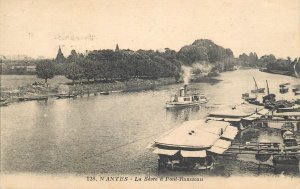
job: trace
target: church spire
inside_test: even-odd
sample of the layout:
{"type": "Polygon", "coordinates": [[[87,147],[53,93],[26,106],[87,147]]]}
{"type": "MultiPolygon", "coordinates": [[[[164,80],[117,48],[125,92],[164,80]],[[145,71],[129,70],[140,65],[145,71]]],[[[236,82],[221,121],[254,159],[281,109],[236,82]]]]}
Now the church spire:
{"type": "Polygon", "coordinates": [[[61,49],[60,45],[58,51],[55,61],[56,60],[57,63],[64,63],[65,59],[65,58],[61,50],[61,49]]]}
{"type": "Polygon", "coordinates": [[[119,51],[119,47],[117,43],[116,45],[116,47],[115,51],[119,51]]]}

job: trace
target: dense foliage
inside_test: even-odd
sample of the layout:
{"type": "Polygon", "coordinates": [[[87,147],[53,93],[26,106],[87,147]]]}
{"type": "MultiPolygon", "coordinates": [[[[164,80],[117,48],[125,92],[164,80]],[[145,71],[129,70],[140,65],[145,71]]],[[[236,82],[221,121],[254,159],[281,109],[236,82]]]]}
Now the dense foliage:
{"type": "Polygon", "coordinates": [[[239,56],[239,64],[242,66],[259,68],[263,68],[267,71],[271,71],[270,72],[274,71],[279,73],[281,72],[290,75],[296,75],[295,70],[299,75],[300,71],[300,58],[296,58],[292,61],[290,57],[285,58],[287,59],[280,58],[276,59],[275,55],[269,54],[271,55],[265,55],[259,58],[257,57],[256,53],[251,52],[248,57],[248,55],[244,53],[243,54],[239,56]]]}
{"type": "Polygon", "coordinates": [[[175,77],[176,80],[179,80],[182,71],[180,66],[185,65],[191,66],[194,64],[199,64],[204,66],[213,67],[215,71],[225,71],[231,69],[234,65],[234,60],[232,51],[224,48],[215,44],[209,40],[196,40],[193,44],[183,47],[179,52],[166,48],[162,51],[144,50],[133,51],[128,49],[126,50],[120,50],[118,47],[115,51],[111,50],[94,50],[89,52],[85,55],[76,53],[76,51],[72,50],[70,55],[63,62],[55,60],[55,68],[56,74],[62,74],[73,81],[78,80],[110,81],[119,80],[123,81],[133,78],[144,78],[155,79],[163,77],[175,77]]]}
{"type": "MultiPolygon", "coordinates": [[[[147,50],[140,50],[134,51],[129,49],[125,50],[120,49],[118,45],[115,50],[96,50],[90,51],[85,54],[78,53],[73,49],[69,56],[65,58],[60,48],[56,59],[50,60],[42,60],[33,62],[33,65],[36,65],[36,73],[40,78],[49,79],[56,75],[64,75],[75,82],[77,80],[110,81],[108,82],[117,80],[122,81],[128,80],[134,78],[144,78],[155,79],[165,77],[175,77],[176,81],[181,78],[183,71],[183,65],[193,67],[194,74],[209,73],[213,73],[233,70],[235,66],[246,67],[263,68],[267,70],[281,70],[286,71],[290,74],[294,74],[295,69],[300,73],[300,58],[292,61],[289,57],[286,59],[278,59],[273,55],[265,55],[259,58],[255,52],[252,52],[248,55],[244,53],[237,58],[234,58],[233,52],[229,49],[224,48],[207,39],[201,39],[195,41],[191,44],[183,47],[177,52],[168,48],[159,51],[147,50]]],[[[27,73],[23,70],[17,70],[21,67],[12,67],[1,63],[2,73],[14,74],[15,73],[27,73]]]]}
{"type": "Polygon", "coordinates": [[[46,60],[41,61],[39,64],[38,63],[36,69],[37,77],[38,77],[45,80],[45,83],[47,83],[47,80],[53,78],[55,73],[55,69],[54,64],[52,61],[46,60]]]}

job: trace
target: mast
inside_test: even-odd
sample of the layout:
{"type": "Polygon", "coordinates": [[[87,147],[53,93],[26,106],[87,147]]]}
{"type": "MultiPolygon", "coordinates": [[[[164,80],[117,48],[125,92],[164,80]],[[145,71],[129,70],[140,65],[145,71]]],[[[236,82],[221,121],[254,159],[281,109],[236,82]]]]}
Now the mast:
{"type": "Polygon", "coordinates": [[[253,79],[255,83],[255,89],[258,89],[258,86],[254,77],[253,78],[253,79]]]}
{"type": "Polygon", "coordinates": [[[269,94],[269,88],[267,80],[266,79],[267,88],[268,96],[269,94]]]}

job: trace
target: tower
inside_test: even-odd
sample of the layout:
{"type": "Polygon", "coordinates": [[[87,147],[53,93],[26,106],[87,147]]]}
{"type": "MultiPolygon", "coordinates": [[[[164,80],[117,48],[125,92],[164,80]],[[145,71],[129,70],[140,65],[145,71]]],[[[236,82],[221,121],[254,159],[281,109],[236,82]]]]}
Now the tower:
{"type": "Polygon", "coordinates": [[[116,45],[116,47],[115,51],[119,51],[119,47],[117,43],[116,45]]]}
{"type": "Polygon", "coordinates": [[[58,51],[55,61],[56,60],[57,63],[64,63],[65,62],[65,58],[61,50],[61,49],[60,45],[58,51]]]}

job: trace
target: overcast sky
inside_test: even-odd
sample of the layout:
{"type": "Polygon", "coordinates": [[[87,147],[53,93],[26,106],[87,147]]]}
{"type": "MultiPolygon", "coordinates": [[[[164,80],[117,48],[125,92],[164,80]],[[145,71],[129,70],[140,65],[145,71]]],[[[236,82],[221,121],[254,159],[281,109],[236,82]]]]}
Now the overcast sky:
{"type": "Polygon", "coordinates": [[[0,55],[8,55],[25,54],[33,57],[42,56],[54,58],[57,53],[58,46],[62,45],[63,54],[68,55],[71,49],[81,52],[97,49],[114,49],[116,44],[125,49],[162,49],[167,47],[178,51],[184,45],[191,44],[194,40],[203,38],[210,39],[221,46],[232,49],[236,57],[243,52],[248,53],[254,50],[259,56],[272,53],[277,57],[300,57],[300,0],[294,0],[210,0],[130,0],[125,1],[119,0],[96,1],[88,0],[0,0],[0,55]]]}

